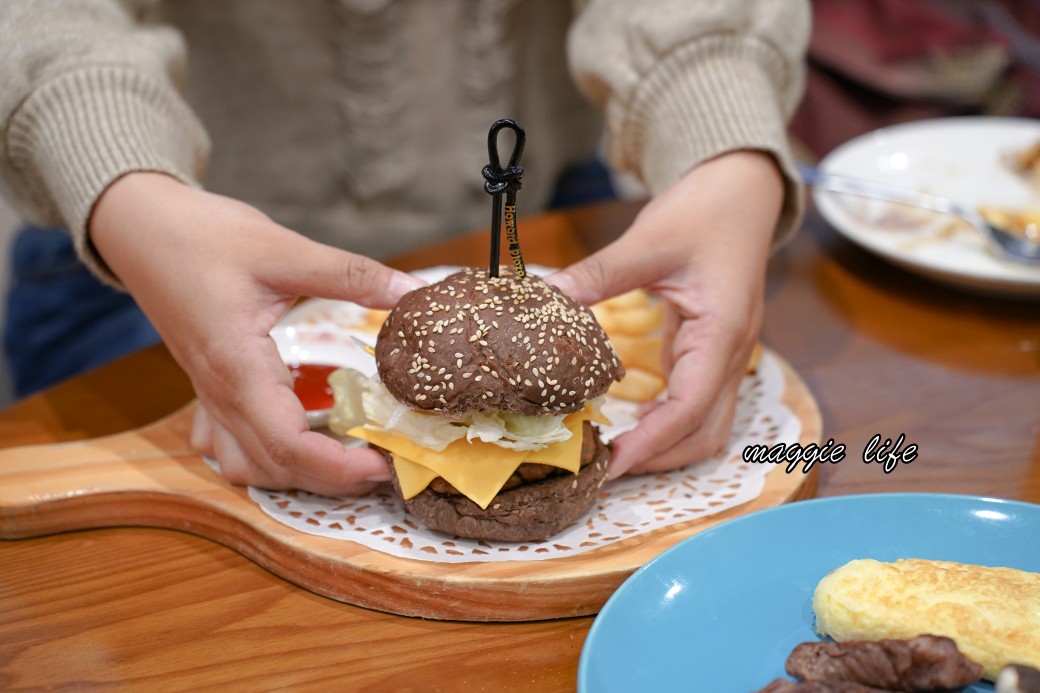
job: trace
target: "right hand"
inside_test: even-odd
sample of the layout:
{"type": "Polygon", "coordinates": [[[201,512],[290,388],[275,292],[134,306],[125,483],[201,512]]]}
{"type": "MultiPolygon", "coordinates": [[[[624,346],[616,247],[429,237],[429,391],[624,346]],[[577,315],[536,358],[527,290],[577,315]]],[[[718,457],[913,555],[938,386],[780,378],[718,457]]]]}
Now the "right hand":
{"type": "Polygon", "coordinates": [[[740,388],[763,318],[766,267],[784,194],[783,177],[771,155],[753,151],[734,151],[698,164],[666,191],[648,203],[620,239],[547,279],[587,305],[641,286],[661,298],[667,306],[662,361],[669,377],[665,400],[647,403],[640,409],[637,427],[613,440],[609,479],[625,473],[653,473],[671,470],[712,456],[729,441],[740,388]]]}
{"type": "Polygon", "coordinates": [[[373,308],[391,308],[404,293],[422,284],[419,280],[364,257],[317,243],[277,224],[249,205],[188,186],[165,174],[143,172],[127,174],[108,187],[96,205],[89,226],[90,238],[100,255],[141,306],[192,383],[201,405],[192,434],[192,445],[202,453],[215,457],[229,482],[275,489],[296,488],[326,495],[366,493],[390,476],[383,456],[365,448],[346,449],[338,441],[309,430],[302,407],[292,390],[290,375],[268,333],[299,296],[315,296],[352,301],[373,308]]]}

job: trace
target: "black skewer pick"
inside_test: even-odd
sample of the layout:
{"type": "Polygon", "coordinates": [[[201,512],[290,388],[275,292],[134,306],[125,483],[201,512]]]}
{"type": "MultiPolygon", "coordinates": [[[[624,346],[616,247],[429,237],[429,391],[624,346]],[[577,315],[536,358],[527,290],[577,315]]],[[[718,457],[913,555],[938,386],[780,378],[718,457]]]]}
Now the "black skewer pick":
{"type": "Polygon", "coordinates": [[[503,215],[503,195],[505,196],[504,215],[509,251],[516,274],[520,277],[525,277],[526,273],[519,244],[516,221],[516,194],[521,188],[521,180],[524,170],[519,164],[525,142],[525,132],[518,123],[510,119],[500,119],[491,126],[488,136],[488,150],[490,163],[482,168],[482,173],[485,179],[485,191],[493,197],[489,270],[489,276],[495,277],[499,276],[499,262],[501,226],[503,215]],[[515,134],[515,144],[507,165],[503,169],[498,151],[498,136],[500,131],[506,128],[513,130],[515,134]]]}

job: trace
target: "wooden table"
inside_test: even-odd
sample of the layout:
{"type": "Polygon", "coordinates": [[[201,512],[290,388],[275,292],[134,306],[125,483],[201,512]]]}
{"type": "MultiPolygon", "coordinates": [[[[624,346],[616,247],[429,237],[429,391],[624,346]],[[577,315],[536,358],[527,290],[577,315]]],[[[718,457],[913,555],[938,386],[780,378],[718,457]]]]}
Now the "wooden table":
{"type": "MultiPolygon", "coordinates": [[[[502,690],[573,691],[579,657],[592,617],[505,625],[424,621],[369,611],[326,599],[293,586],[222,546],[182,532],[120,527],[0,543],[0,689],[90,687],[178,690],[212,688],[498,691],[502,690]]],[[[1000,496],[1040,503],[1040,305],[964,295],[895,269],[850,245],[810,214],[802,233],[771,262],[763,340],[795,366],[819,400],[825,435],[849,446],[849,458],[822,471],[818,495],[903,491],[935,491],[1000,496]],[[920,458],[889,473],[859,460],[859,453],[876,432],[884,438],[903,434],[920,448],[920,458]]],[[[192,398],[189,384],[164,349],[156,347],[71,381],[0,412],[0,446],[82,439],[130,429],[159,418],[192,398]]],[[[623,231],[639,205],[611,204],[528,220],[522,227],[527,261],[556,266],[575,259],[623,231]]],[[[444,262],[484,264],[485,241],[465,239],[398,259],[405,270],[444,262]]]]}

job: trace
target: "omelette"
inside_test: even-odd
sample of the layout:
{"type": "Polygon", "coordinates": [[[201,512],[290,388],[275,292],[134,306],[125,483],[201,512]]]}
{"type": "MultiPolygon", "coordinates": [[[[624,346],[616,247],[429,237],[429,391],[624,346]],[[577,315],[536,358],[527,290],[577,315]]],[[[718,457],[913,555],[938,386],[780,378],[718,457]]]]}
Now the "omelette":
{"type": "Polygon", "coordinates": [[[954,640],[962,653],[985,668],[985,678],[994,680],[1002,666],[1014,663],[1040,667],[1040,574],[1004,567],[988,567],[942,561],[903,559],[890,563],[862,559],[852,561],[833,571],[821,580],[814,593],[813,602],[817,631],[838,641],[858,640],[909,639],[921,634],[946,636],[954,640]]]}

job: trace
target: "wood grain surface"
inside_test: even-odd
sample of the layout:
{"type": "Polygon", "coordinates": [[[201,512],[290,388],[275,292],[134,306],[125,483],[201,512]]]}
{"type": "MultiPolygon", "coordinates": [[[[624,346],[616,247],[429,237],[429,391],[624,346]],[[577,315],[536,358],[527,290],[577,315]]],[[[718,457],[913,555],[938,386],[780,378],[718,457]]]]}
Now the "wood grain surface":
{"type": "MultiPolygon", "coordinates": [[[[812,495],[816,472],[770,473],[761,494],[752,501],[699,520],[676,524],[571,557],[530,561],[446,563],[399,558],[350,541],[299,532],[268,516],[241,487],[230,486],[190,449],[188,441],[195,406],[191,404],[154,423],[122,433],[86,440],[0,449],[0,539],[19,539],[60,532],[116,526],[132,526],[180,529],[221,543],[295,584],[339,601],[407,616],[473,621],[524,621],[595,614],[622,582],[651,558],[680,541],[729,519],[812,495]]],[[[821,432],[819,413],[811,395],[797,375],[778,358],[785,381],[783,401],[801,423],[800,444],[818,443],[821,432]]]]}
{"type": "MultiPolygon", "coordinates": [[[[371,690],[574,691],[579,654],[592,621],[591,616],[533,622],[480,624],[407,618],[351,606],[300,589],[223,546],[185,532],[155,529],[111,528],[0,542],[0,689],[230,690],[371,690]]],[[[1040,312],[1037,304],[980,297],[945,289],[890,266],[857,249],[811,216],[792,244],[776,253],[770,268],[763,339],[801,374],[822,409],[823,435],[849,445],[850,458],[821,470],[818,496],[887,491],[938,491],[1040,501],[1040,312]],[[875,432],[891,437],[901,431],[920,447],[920,458],[889,473],[858,460],[858,451],[875,432]]],[[[0,444],[10,446],[85,439],[130,430],[167,415],[191,400],[190,385],[163,349],[156,347],[0,411],[0,444]]],[[[526,261],[550,265],[569,262],[614,237],[634,215],[638,205],[605,205],[520,223],[526,261]]],[[[414,268],[442,263],[483,262],[487,246],[470,239],[402,258],[401,267],[414,268]]]]}

